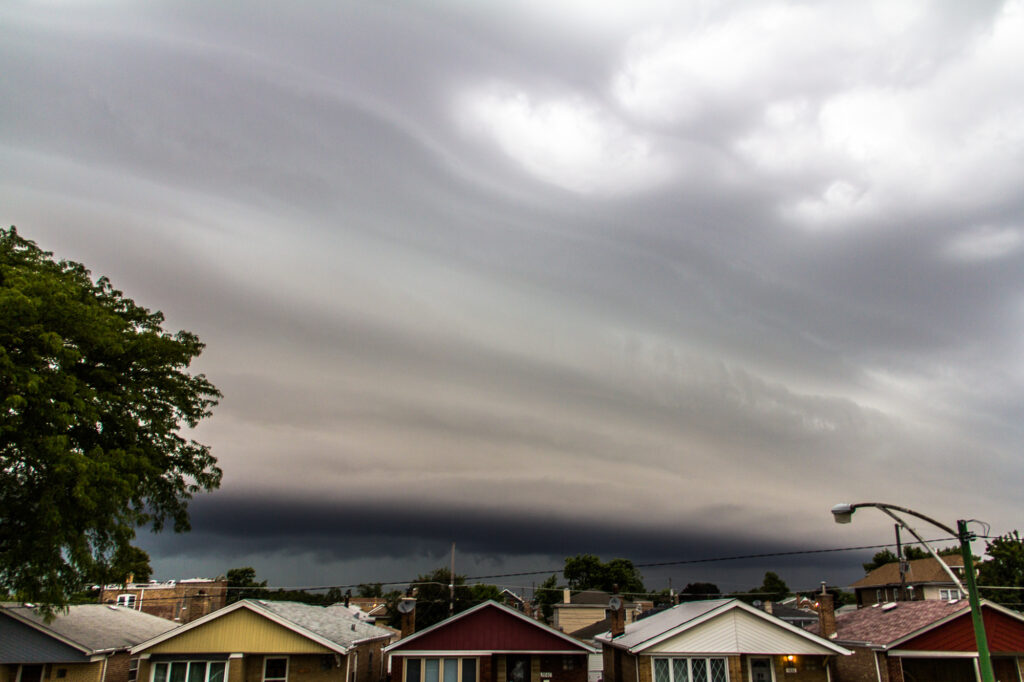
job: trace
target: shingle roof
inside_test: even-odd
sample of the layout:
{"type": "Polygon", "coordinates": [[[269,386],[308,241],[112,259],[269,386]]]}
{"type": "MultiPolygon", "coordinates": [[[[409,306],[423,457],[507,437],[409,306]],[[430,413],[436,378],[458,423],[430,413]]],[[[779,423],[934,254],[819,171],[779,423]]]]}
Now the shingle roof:
{"type": "MultiPolygon", "coordinates": [[[[836,617],[837,634],[834,641],[851,643],[855,642],[884,647],[946,617],[969,608],[969,604],[965,599],[953,602],[942,600],[924,600],[920,601],[896,602],[894,607],[887,608],[877,607],[866,607],[836,617]]],[[[820,625],[815,625],[806,629],[817,635],[820,631],[820,625]]]]}
{"type": "Polygon", "coordinates": [[[91,652],[128,648],[173,629],[180,625],[175,622],[128,608],[109,605],[89,604],[69,606],[66,612],[58,612],[49,623],[36,609],[25,606],[4,606],[5,611],[31,623],[39,629],[69,641],[91,652]]]}
{"type": "MultiPolygon", "coordinates": [[[[615,645],[624,648],[631,648],[649,640],[670,630],[701,617],[733,601],[732,599],[719,599],[702,601],[686,602],[627,625],[623,634],[614,638],[615,645]]],[[[600,641],[607,641],[607,635],[596,638],[600,641]]]]}
{"type": "Polygon", "coordinates": [[[325,639],[348,648],[361,641],[382,638],[390,638],[390,632],[359,619],[348,609],[342,605],[324,607],[295,602],[247,600],[250,606],[269,612],[325,639]]]}
{"type": "MultiPolygon", "coordinates": [[[[909,561],[906,579],[908,583],[942,583],[953,584],[949,576],[934,557],[928,557],[909,561]]],[[[900,584],[899,567],[899,562],[892,562],[874,569],[863,578],[852,584],[853,588],[877,587],[900,584]]],[[[956,555],[943,556],[944,563],[952,567],[963,567],[963,557],[956,555]]]]}

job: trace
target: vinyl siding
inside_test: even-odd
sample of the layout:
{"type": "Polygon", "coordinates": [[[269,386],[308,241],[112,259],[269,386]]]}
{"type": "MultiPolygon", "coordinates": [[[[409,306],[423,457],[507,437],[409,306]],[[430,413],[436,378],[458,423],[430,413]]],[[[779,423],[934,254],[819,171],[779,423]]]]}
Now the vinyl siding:
{"type": "Polygon", "coordinates": [[[644,650],[644,654],[652,655],[659,654],[779,654],[830,655],[834,652],[787,630],[782,626],[737,609],[734,609],[644,650]]]}
{"type": "Polygon", "coordinates": [[[152,655],[182,653],[220,653],[317,654],[334,653],[326,647],[246,609],[238,609],[145,650],[152,655]]]}

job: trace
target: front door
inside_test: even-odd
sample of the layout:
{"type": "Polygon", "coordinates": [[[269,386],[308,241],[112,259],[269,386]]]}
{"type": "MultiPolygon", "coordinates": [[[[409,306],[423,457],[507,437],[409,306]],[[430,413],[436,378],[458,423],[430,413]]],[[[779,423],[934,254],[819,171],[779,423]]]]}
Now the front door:
{"type": "Polygon", "coordinates": [[[530,655],[508,655],[506,658],[506,678],[507,682],[531,682],[530,677],[530,655]]]}
{"type": "Polygon", "coordinates": [[[20,668],[18,678],[18,682],[41,682],[43,665],[21,665],[20,668]]]}
{"type": "Polygon", "coordinates": [[[751,657],[749,661],[750,682],[774,682],[774,677],[771,657],[751,657]]]}

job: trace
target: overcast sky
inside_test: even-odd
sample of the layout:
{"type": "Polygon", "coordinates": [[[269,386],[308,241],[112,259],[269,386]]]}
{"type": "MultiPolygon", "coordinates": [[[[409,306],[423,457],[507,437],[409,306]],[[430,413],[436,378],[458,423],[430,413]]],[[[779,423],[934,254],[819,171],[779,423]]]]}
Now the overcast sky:
{"type": "MultiPolygon", "coordinates": [[[[212,575],[246,564],[279,585],[325,585],[406,579],[447,563],[450,543],[457,542],[457,571],[473,576],[557,567],[576,551],[655,562],[893,542],[892,522],[879,512],[861,511],[851,526],[835,526],[827,509],[836,502],[878,500],[912,507],[952,525],[959,517],[985,520],[994,534],[1020,528],[1024,407],[1024,12],[1022,2],[593,2],[589,0],[307,2],[9,2],[0,4],[0,220],[59,256],[77,261],[208,344],[197,365],[225,395],[195,436],[211,446],[225,473],[221,490],[196,500],[189,536],[139,534],[160,579],[212,575]]],[[[652,587],[705,579],[736,590],[774,569],[795,588],[854,581],[870,551],[644,569],[652,587]]]]}

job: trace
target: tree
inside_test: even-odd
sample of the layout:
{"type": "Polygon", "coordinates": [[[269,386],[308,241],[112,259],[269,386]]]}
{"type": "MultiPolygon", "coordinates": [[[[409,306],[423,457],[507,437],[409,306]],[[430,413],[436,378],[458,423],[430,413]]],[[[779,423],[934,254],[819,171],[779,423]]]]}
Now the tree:
{"type": "MultiPolygon", "coordinates": [[[[1024,541],[1017,530],[996,538],[986,544],[986,553],[990,558],[979,565],[978,584],[987,587],[1014,587],[1024,589],[1024,541]]],[[[985,598],[1015,608],[1019,608],[1024,592],[1017,590],[998,590],[981,588],[980,593],[985,598]]]]}
{"type": "MultiPolygon", "coordinates": [[[[897,555],[887,548],[875,553],[870,562],[862,564],[865,573],[869,573],[879,567],[899,561],[897,555]]],[[[931,556],[925,549],[912,545],[906,545],[901,548],[905,560],[914,560],[926,558],[931,556]]],[[[953,554],[959,554],[959,548],[955,547],[939,550],[939,555],[949,555],[951,549],[953,554]]]]}
{"type": "Polygon", "coordinates": [[[688,583],[681,591],[678,596],[680,602],[714,599],[720,597],[722,593],[718,586],[714,584],[705,582],[688,583]]]}
{"type": "Polygon", "coordinates": [[[244,599],[255,598],[264,598],[267,594],[267,581],[256,582],[256,570],[252,567],[240,567],[227,570],[226,576],[228,591],[226,600],[228,604],[244,599]]]}
{"type": "Polygon", "coordinates": [[[152,571],[149,554],[140,548],[128,545],[120,548],[113,558],[109,560],[104,559],[96,561],[87,572],[87,582],[97,585],[118,584],[130,582],[138,582],[143,583],[149,581],[152,571]]]}
{"type": "Polygon", "coordinates": [[[597,556],[590,554],[579,554],[573,557],[566,557],[563,574],[571,589],[576,591],[592,589],[613,592],[617,586],[620,592],[627,594],[646,594],[641,575],[630,560],[618,558],[604,564],[597,556]]]}
{"type": "Polygon", "coordinates": [[[562,588],[558,587],[557,576],[553,573],[549,578],[542,582],[535,591],[534,599],[535,603],[539,608],[544,621],[550,623],[553,616],[553,605],[561,601],[562,593],[562,588]]]}
{"type": "Polygon", "coordinates": [[[183,330],[173,334],[162,330],[163,315],[135,304],[102,277],[94,282],[83,264],[55,260],[12,228],[0,231],[0,588],[15,592],[20,598],[60,606],[79,588],[97,557],[115,556],[130,544],[138,527],[149,526],[156,532],[169,523],[177,533],[189,529],[187,503],[195,493],[218,488],[222,474],[207,446],[181,436],[181,426],[195,427],[216,404],[221,393],[201,374],[191,375],[185,371],[204,346],[194,334],[183,330]]]}
{"type": "Polygon", "coordinates": [[[755,601],[780,601],[789,595],[790,591],[786,583],[774,572],[769,571],[765,573],[763,581],[761,586],[751,588],[747,593],[738,593],[731,595],[746,602],[751,603],[755,601]]]}
{"type": "Polygon", "coordinates": [[[359,597],[368,598],[374,598],[383,597],[384,595],[382,584],[381,582],[376,583],[360,584],[357,589],[359,597]]]}

